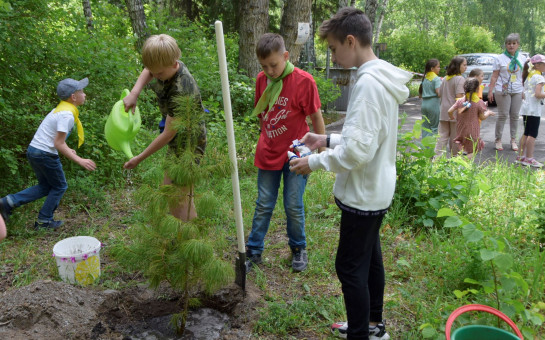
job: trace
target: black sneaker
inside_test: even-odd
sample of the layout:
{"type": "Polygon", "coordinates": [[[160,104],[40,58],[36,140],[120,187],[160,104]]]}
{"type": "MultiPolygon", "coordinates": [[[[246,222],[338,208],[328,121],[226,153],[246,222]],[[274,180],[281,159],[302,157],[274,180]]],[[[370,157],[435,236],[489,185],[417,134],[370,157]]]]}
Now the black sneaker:
{"type": "Polygon", "coordinates": [[[64,224],[64,222],[60,220],[57,221],[53,220],[52,221],[46,222],[40,223],[42,222],[35,222],[34,227],[37,230],[44,229],[51,230],[55,230],[57,229],[64,224]]]}
{"type": "Polygon", "coordinates": [[[7,201],[6,197],[0,199],[0,213],[6,224],[8,222],[13,209],[9,204],[7,201]]]}
{"type": "Polygon", "coordinates": [[[261,254],[254,254],[248,253],[247,252],[248,256],[245,263],[246,267],[246,272],[248,273],[254,265],[257,265],[262,263],[262,259],[261,254]]]}
{"type": "Polygon", "coordinates": [[[293,251],[292,266],[293,270],[297,272],[301,272],[305,270],[307,268],[308,262],[308,258],[307,251],[304,249],[295,248],[293,251]]]}

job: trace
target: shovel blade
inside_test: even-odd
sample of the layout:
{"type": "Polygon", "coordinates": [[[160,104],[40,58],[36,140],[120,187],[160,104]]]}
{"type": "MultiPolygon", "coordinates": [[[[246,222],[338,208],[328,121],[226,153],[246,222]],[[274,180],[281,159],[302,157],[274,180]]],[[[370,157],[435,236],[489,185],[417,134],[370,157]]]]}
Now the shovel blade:
{"type": "Polygon", "coordinates": [[[246,253],[244,252],[239,252],[238,254],[238,258],[236,259],[235,270],[235,283],[240,286],[244,293],[245,292],[246,274],[246,253]]]}

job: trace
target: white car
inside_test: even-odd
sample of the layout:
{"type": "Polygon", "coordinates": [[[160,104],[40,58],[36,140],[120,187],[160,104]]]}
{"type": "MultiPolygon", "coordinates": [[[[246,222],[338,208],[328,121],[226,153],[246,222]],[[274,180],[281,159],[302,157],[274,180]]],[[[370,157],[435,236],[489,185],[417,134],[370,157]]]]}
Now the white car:
{"type": "Polygon", "coordinates": [[[488,94],[490,81],[492,73],[492,69],[494,60],[498,55],[493,53],[470,53],[468,54],[462,54],[458,56],[467,59],[467,69],[463,76],[466,77],[468,76],[472,69],[477,68],[481,69],[484,73],[484,77],[482,85],[484,85],[483,94],[483,100],[488,100],[488,94]]]}

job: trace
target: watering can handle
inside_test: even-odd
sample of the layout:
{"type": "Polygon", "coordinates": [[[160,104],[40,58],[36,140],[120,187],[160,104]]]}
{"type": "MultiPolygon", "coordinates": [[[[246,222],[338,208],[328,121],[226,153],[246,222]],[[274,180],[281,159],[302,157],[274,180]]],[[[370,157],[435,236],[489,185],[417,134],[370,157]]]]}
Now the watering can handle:
{"type": "MultiPolygon", "coordinates": [[[[129,131],[132,131],[134,123],[134,118],[132,114],[128,114],[127,117],[129,124],[129,131]]],[[[120,96],[120,100],[123,100],[126,96],[130,94],[130,92],[128,89],[124,89],[121,94],[120,96]]],[[[124,111],[124,106],[123,109],[124,111]]]]}
{"type": "Polygon", "coordinates": [[[518,337],[522,340],[524,340],[521,333],[514,322],[502,312],[496,309],[489,306],[477,304],[470,304],[458,308],[452,312],[447,321],[445,330],[446,338],[447,340],[451,340],[450,333],[453,323],[458,316],[469,311],[482,311],[487,312],[496,316],[500,318],[508,324],[515,332],[518,337]]]}

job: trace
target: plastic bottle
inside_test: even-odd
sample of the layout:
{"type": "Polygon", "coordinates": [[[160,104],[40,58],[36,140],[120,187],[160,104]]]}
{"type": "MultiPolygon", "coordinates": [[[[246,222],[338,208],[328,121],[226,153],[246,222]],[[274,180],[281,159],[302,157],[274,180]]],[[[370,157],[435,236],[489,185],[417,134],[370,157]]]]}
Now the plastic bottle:
{"type": "Polygon", "coordinates": [[[295,158],[299,158],[296,154],[290,151],[287,151],[287,153],[289,161],[290,161],[295,158]]]}
{"type": "Polygon", "coordinates": [[[308,156],[313,152],[303,143],[302,143],[297,139],[292,142],[293,144],[293,149],[299,152],[300,157],[304,157],[308,156]]]}

